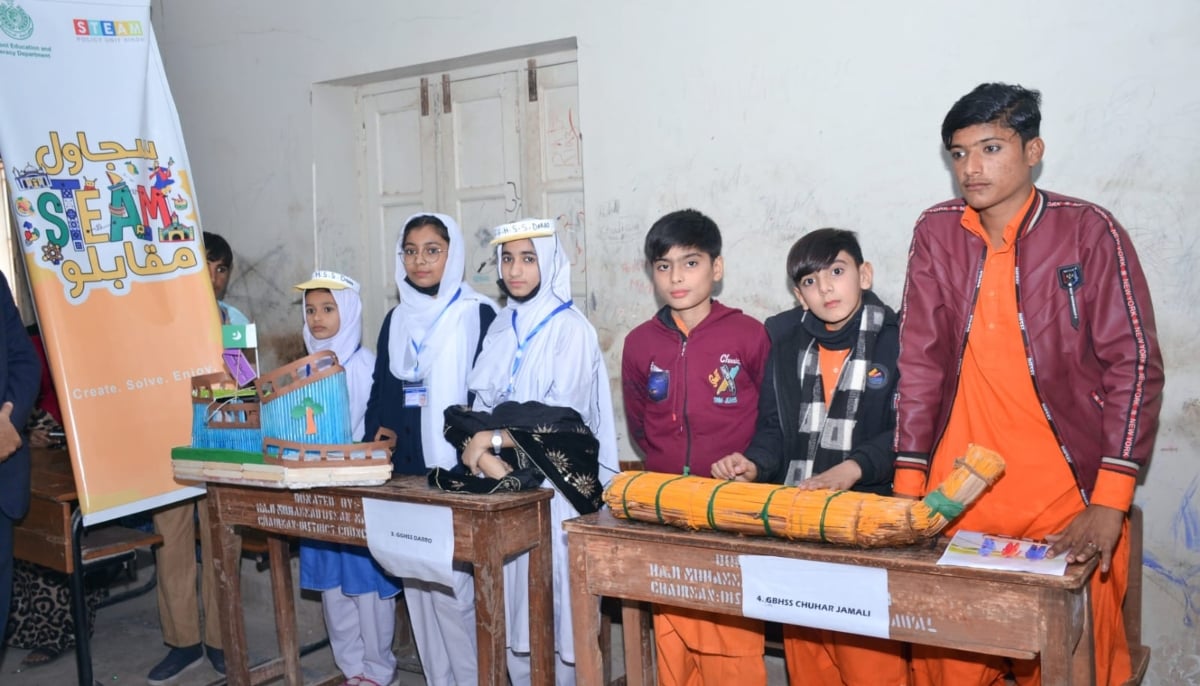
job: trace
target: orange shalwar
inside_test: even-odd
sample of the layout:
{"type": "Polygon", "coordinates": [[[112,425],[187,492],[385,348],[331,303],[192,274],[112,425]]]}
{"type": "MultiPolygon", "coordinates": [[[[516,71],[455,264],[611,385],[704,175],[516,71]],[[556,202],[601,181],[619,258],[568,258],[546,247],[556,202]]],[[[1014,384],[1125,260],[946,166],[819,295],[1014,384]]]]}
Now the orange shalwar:
{"type": "MultiPolygon", "coordinates": [[[[998,451],[1006,461],[1005,473],[996,484],[957,519],[947,533],[962,529],[1039,540],[1063,530],[1086,507],[1070,467],[1041,408],[1030,374],[1019,322],[1015,285],[1015,239],[1020,221],[1034,199],[1033,194],[1004,230],[1004,246],[988,250],[953,407],[947,427],[935,450],[926,484],[917,488],[923,494],[929,484],[941,483],[971,442],[998,451]]],[[[1128,540],[1124,530],[1113,553],[1110,572],[1093,574],[1091,585],[1097,684],[1121,684],[1130,676],[1131,668],[1121,609],[1128,580],[1128,540]]],[[[913,678],[917,686],[959,686],[1005,684],[1004,675],[1010,671],[1022,686],[1040,684],[1040,669],[1037,660],[1016,660],[914,644],[912,651],[913,678]]],[[[1092,503],[1127,509],[1132,499],[1134,480],[1102,471],[1093,494],[1092,503]]],[[[963,214],[962,226],[992,245],[977,213],[969,208],[963,214]]],[[[920,477],[916,471],[898,470],[895,487],[898,493],[914,493],[910,477],[920,477]]]]}
{"type": "Polygon", "coordinates": [[[723,686],[736,683],[741,686],[766,685],[767,677],[764,659],[765,642],[763,621],[676,607],[653,605],[653,618],[657,655],[658,682],[659,686],[723,686]]]}
{"type": "MultiPolygon", "coordinates": [[[[718,686],[735,683],[751,686],[766,686],[767,676],[764,660],[765,646],[763,621],[683,608],[653,605],[653,614],[658,682],[659,686],[718,686]]],[[[673,314],[674,323],[685,336],[691,332],[679,316],[673,314]]]]}
{"type": "MultiPolygon", "coordinates": [[[[909,667],[902,642],[810,627],[784,625],[783,630],[783,645],[790,686],[907,686],[910,682],[909,667]]],[[[849,356],[850,350],[831,351],[819,346],[818,357],[826,406],[830,404],[842,369],[849,356]]]]}

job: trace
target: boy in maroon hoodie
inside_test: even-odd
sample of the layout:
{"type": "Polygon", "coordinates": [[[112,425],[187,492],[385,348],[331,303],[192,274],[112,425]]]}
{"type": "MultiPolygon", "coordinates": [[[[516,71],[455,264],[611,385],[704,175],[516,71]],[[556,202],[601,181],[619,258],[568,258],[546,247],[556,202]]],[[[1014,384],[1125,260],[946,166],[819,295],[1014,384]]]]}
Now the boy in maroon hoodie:
{"type": "MultiPolygon", "coordinates": [[[[646,236],[644,252],[651,267],[656,293],[665,304],[655,316],[630,332],[625,341],[622,364],[624,406],[631,437],[644,454],[646,470],[709,477],[713,463],[731,453],[744,451],[753,436],[757,416],[758,398],[770,345],[762,323],[711,298],[714,284],[723,278],[720,231],[713,220],[693,209],[671,212],[655,222],[646,236]]],[[[697,678],[703,684],[766,684],[761,621],[676,608],[655,606],[654,617],[660,685],[686,684],[697,678]]]]}

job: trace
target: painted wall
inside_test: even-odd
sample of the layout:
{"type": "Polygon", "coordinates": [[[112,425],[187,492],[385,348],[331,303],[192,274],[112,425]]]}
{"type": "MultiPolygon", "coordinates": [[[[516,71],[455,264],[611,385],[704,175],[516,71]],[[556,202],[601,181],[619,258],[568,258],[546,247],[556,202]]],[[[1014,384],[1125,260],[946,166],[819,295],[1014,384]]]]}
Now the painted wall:
{"type": "Polygon", "coordinates": [[[1156,457],[1138,497],[1148,520],[1145,639],[1155,650],[1148,684],[1178,684],[1200,679],[1200,467],[1200,356],[1192,352],[1200,331],[1197,303],[1200,245],[1188,203],[1200,182],[1200,91],[1194,84],[1200,61],[1200,6],[1190,0],[1161,0],[1151,5],[1123,2],[1013,2],[1000,9],[940,0],[923,3],[597,2],[551,0],[496,3],[481,0],[335,3],[154,0],[156,31],[189,146],[206,228],[231,237],[238,260],[229,297],[261,323],[268,361],[286,356],[300,325],[298,300],[288,288],[306,275],[319,253],[324,267],[353,270],[364,259],[352,143],[353,106],[321,98],[321,84],[548,41],[575,38],[578,48],[587,220],[589,311],[616,372],[623,334],[656,309],[639,255],[644,230],[663,212],[692,205],[714,216],[725,232],[727,276],[720,298],[761,318],[790,304],[782,257],[799,233],[828,224],[857,229],[876,268],[878,291],[887,302],[898,302],[912,222],[921,209],[954,193],[938,137],[941,118],[955,99],[983,80],[1011,81],[1042,89],[1047,155],[1038,183],[1053,190],[1094,200],[1114,211],[1132,234],[1151,282],[1169,374],[1156,457]]]}

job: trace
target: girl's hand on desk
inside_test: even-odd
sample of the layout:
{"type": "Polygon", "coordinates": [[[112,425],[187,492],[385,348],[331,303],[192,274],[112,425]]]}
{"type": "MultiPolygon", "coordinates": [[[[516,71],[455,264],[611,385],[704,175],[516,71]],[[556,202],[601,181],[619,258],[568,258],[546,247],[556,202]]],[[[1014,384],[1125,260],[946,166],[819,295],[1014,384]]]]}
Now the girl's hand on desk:
{"type": "MultiPolygon", "coordinates": [[[[474,434],[463,451],[462,460],[465,467],[475,476],[484,475],[497,479],[501,478],[514,470],[495,453],[493,443],[494,431],[482,431],[474,434]]],[[[511,447],[515,445],[507,431],[501,431],[501,447],[511,447]]]]}
{"type": "Polygon", "coordinates": [[[486,476],[495,479],[500,479],[506,476],[513,471],[513,468],[501,459],[490,452],[481,455],[478,465],[480,471],[486,476]]]}
{"type": "Polygon", "coordinates": [[[490,444],[492,432],[488,431],[481,431],[473,435],[463,450],[462,457],[462,463],[472,475],[480,475],[480,461],[483,456],[491,454],[491,444],[490,444]]]}

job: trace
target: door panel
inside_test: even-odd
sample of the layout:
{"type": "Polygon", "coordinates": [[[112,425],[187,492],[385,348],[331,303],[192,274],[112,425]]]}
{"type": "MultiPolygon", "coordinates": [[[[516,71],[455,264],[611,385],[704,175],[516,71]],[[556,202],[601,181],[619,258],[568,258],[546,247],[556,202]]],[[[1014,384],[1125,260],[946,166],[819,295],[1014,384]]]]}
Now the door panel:
{"type": "Polygon", "coordinates": [[[436,124],[432,116],[422,116],[420,87],[416,87],[362,96],[365,142],[365,193],[368,240],[370,258],[364,275],[353,275],[363,282],[363,324],[368,340],[378,331],[384,316],[399,300],[394,281],[396,246],[405,219],[413,213],[437,206],[436,124]]]}
{"type": "MultiPolygon", "coordinates": [[[[510,71],[493,75],[450,82],[450,112],[440,113],[440,149],[443,166],[449,172],[442,175],[442,201],[459,220],[468,241],[467,260],[467,281],[481,292],[497,297],[494,250],[489,244],[491,227],[525,216],[521,199],[522,191],[517,72],[510,71]]],[[[440,94],[439,101],[447,96],[440,94]]]]}
{"type": "Polygon", "coordinates": [[[557,218],[561,239],[571,258],[572,274],[572,292],[582,309],[586,312],[583,299],[586,293],[585,218],[583,199],[582,136],[578,112],[578,90],[577,63],[572,61],[538,67],[536,80],[538,91],[536,101],[523,100],[523,135],[527,205],[536,208],[535,215],[557,218]]]}
{"type": "Polygon", "coordinates": [[[525,217],[557,217],[561,237],[572,260],[572,291],[581,306],[586,293],[585,224],[583,197],[582,137],[578,108],[577,68],[572,54],[562,53],[547,57],[547,66],[536,66],[537,98],[529,98],[529,63],[525,60],[496,64],[492,73],[476,68],[466,71],[364,86],[360,91],[363,137],[363,180],[370,259],[364,281],[364,330],[377,331],[384,315],[398,301],[393,279],[396,241],[406,216],[421,209],[444,212],[459,220],[467,246],[465,281],[480,292],[499,298],[494,247],[489,244],[493,226],[525,217]],[[422,114],[421,82],[426,83],[426,114],[422,114]]]}

